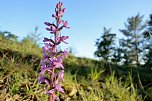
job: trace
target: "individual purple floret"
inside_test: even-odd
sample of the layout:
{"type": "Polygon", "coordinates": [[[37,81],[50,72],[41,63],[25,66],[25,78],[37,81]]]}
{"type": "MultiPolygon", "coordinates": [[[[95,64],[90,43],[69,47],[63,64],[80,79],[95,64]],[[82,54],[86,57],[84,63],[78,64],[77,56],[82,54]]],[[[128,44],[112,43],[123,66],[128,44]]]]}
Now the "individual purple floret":
{"type": "Polygon", "coordinates": [[[64,3],[60,2],[56,5],[55,12],[55,14],[52,14],[52,17],[55,18],[55,22],[52,23],[48,22],[43,23],[48,26],[46,29],[48,31],[55,36],[52,38],[53,37],[48,38],[44,38],[43,43],[44,41],[44,46],[42,49],[43,58],[42,59],[40,63],[41,64],[40,69],[39,77],[38,81],[40,84],[44,84],[47,86],[45,94],[48,94],[49,96],[49,101],[53,101],[58,100],[60,99],[56,96],[56,91],[64,93],[64,91],[61,84],[61,80],[63,83],[64,79],[64,67],[62,63],[64,61],[62,61],[64,57],[67,57],[68,53],[68,51],[64,50],[65,51],[58,50],[58,45],[61,43],[69,44],[65,41],[70,37],[66,36],[62,36],[60,32],[63,28],[69,28],[68,26],[68,22],[61,19],[62,16],[63,18],[63,15],[66,9],[64,7],[63,9],[63,4],[64,3]]]}

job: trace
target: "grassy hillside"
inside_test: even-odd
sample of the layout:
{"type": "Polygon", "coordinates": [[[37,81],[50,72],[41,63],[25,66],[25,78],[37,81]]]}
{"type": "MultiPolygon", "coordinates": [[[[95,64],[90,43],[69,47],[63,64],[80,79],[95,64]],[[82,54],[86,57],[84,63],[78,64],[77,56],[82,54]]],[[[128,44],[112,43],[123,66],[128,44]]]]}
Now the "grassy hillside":
{"type": "MultiPolygon", "coordinates": [[[[109,67],[105,67],[101,61],[94,60],[90,59],[77,57],[70,55],[69,54],[68,58],[64,59],[65,73],[65,82],[63,83],[63,87],[65,90],[65,94],[59,94],[61,100],[66,101],[81,101],[79,100],[86,101],[135,101],[152,100],[152,71],[144,69],[138,69],[140,75],[137,75],[137,69],[124,67],[124,68],[111,64],[109,67]],[[140,77],[140,79],[137,78],[140,77]]],[[[47,96],[43,94],[44,90],[42,86],[37,83],[38,74],[40,65],[39,63],[42,57],[41,48],[37,47],[30,42],[23,42],[25,43],[20,42],[12,41],[4,39],[0,39],[0,100],[3,101],[47,101],[47,96]]]]}

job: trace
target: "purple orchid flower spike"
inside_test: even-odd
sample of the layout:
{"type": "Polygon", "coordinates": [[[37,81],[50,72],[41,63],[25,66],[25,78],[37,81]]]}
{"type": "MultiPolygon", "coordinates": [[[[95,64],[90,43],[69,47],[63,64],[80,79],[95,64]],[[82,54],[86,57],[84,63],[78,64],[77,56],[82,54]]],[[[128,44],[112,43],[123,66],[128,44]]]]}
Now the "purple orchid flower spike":
{"type": "Polygon", "coordinates": [[[71,28],[69,27],[68,26],[68,22],[66,21],[62,21],[63,25],[63,27],[67,28],[71,28]]]}
{"type": "Polygon", "coordinates": [[[60,70],[59,77],[63,82],[64,80],[64,70],[62,70],[61,72],[60,70]]]}
{"type": "Polygon", "coordinates": [[[50,85],[49,79],[43,76],[40,76],[38,80],[38,81],[40,84],[44,83],[48,85],[49,87],[50,85]]]}
{"type": "Polygon", "coordinates": [[[64,91],[61,84],[64,80],[64,67],[62,63],[64,57],[67,57],[68,53],[68,51],[64,50],[59,52],[57,46],[62,43],[69,44],[64,40],[66,40],[70,37],[66,36],[62,36],[60,32],[61,32],[61,30],[65,28],[69,28],[68,26],[68,22],[64,20],[61,19],[61,18],[65,12],[65,10],[67,9],[63,8],[63,2],[58,2],[55,9],[55,14],[52,14],[52,17],[56,20],[52,23],[48,22],[43,23],[47,26],[46,30],[50,32],[50,33],[54,35],[54,39],[50,38],[44,38],[43,43],[44,41],[43,51],[42,49],[43,57],[43,58],[40,63],[41,64],[40,68],[40,72],[39,75],[40,75],[38,80],[39,84],[45,84],[47,85],[45,94],[48,94],[49,98],[49,101],[54,101],[59,100],[59,97],[55,95],[57,94],[55,93],[59,92],[64,93],[64,91]],[[59,72],[56,73],[56,69],[58,69],[59,72]],[[50,75],[50,77],[47,76],[50,75]]]}
{"type": "Polygon", "coordinates": [[[46,93],[46,94],[50,94],[48,95],[55,93],[53,92],[58,91],[64,93],[64,91],[61,87],[61,84],[57,84],[53,86],[55,87],[54,88],[47,92],[46,93]]]}
{"type": "Polygon", "coordinates": [[[66,44],[68,44],[65,40],[69,38],[68,36],[60,36],[62,37],[58,37],[57,41],[58,39],[58,44],[60,44],[62,42],[66,44]]]}

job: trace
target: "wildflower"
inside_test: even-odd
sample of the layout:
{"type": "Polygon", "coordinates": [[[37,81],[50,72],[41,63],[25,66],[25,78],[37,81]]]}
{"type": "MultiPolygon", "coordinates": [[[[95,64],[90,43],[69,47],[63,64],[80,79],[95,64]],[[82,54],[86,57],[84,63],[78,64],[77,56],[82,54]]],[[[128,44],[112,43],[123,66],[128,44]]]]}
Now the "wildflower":
{"type": "Polygon", "coordinates": [[[65,93],[63,89],[60,81],[64,82],[64,67],[62,63],[64,57],[67,57],[68,53],[69,52],[65,50],[63,51],[58,51],[57,46],[62,42],[66,44],[69,44],[64,40],[66,40],[70,37],[66,36],[62,36],[60,33],[60,31],[64,28],[69,28],[68,26],[68,22],[61,19],[66,9],[64,7],[63,9],[63,4],[64,3],[60,2],[56,5],[55,12],[55,14],[52,14],[52,17],[55,18],[56,23],[45,22],[44,24],[49,27],[46,28],[47,32],[48,31],[52,34],[54,35],[54,39],[50,38],[44,38],[43,43],[44,41],[44,45],[42,49],[43,58],[40,63],[41,64],[40,69],[40,74],[39,72],[40,78],[39,76],[38,82],[41,84],[47,84],[47,92],[44,93],[49,95],[49,99],[50,101],[59,100],[59,99],[56,95],[57,90],[59,92],[65,93]],[[58,69],[58,72],[56,72],[56,69],[58,69]],[[49,79],[48,75],[49,73],[50,77],[49,79]]]}
{"type": "Polygon", "coordinates": [[[63,82],[64,80],[64,71],[62,71],[64,70],[60,71],[59,76],[59,77],[63,82]]]}
{"type": "Polygon", "coordinates": [[[62,21],[63,25],[63,27],[68,28],[70,28],[68,26],[68,22],[66,21],[62,21]]]}
{"type": "Polygon", "coordinates": [[[48,26],[50,26],[52,24],[48,22],[43,23],[48,26]]]}
{"type": "Polygon", "coordinates": [[[58,37],[57,40],[59,45],[61,42],[62,42],[66,44],[68,44],[68,43],[64,41],[70,37],[66,36],[61,36],[63,37],[58,37]]]}
{"type": "Polygon", "coordinates": [[[38,80],[40,84],[42,83],[46,83],[49,87],[50,85],[49,79],[43,76],[40,76],[38,80]]]}

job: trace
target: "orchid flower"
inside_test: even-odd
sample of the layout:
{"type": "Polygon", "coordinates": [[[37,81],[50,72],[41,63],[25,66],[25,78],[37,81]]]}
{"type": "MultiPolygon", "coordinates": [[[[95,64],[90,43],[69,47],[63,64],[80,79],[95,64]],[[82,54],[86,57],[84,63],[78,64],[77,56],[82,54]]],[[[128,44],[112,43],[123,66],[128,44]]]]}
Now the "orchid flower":
{"type": "Polygon", "coordinates": [[[47,26],[46,30],[50,32],[50,33],[54,35],[54,37],[46,38],[43,39],[44,45],[42,51],[43,57],[40,63],[41,64],[40,69],[38,82],[40,83],[38,84],[46,84],[47,88],[45,94],[48,94],[49,96],[49,101],[52,101],[59,100],[59,96],[58,98],[56,94],[58,92],[60,92],[64,93],[64,89],[62,87],[61,82],[65,81],[64,80],[64,67],[62,63],[64,57],[67,57],[68,53],[66,50],[62,51],[59,52],[57,46],[62,42],[66,44],[69,44],[64,40],[66,40],[70,37],[66,36],[62,36],[60,32],[63,28],[69,28],[68,26],[68,22],[61,19],[66,9],[64,8],[63,7],[63,2],[58,2],[55,9],[55,14],[52,14],[52,17],[55,18],[55,22],[52,23],[48,22],[43,23],[47,26]],[[48,76],[49,74],[49,78],[48,76]],[[57,71],[59,72],[56,72],[57,71]]]}

